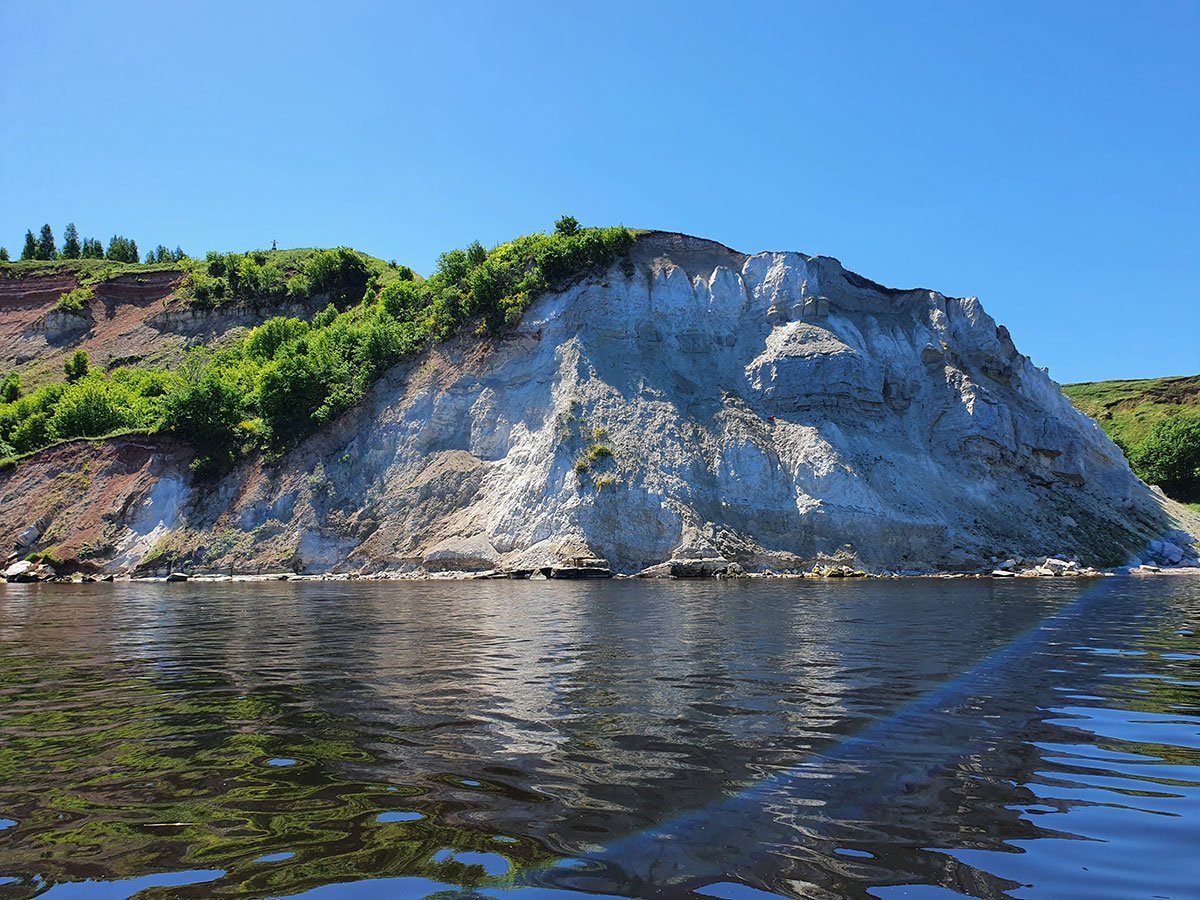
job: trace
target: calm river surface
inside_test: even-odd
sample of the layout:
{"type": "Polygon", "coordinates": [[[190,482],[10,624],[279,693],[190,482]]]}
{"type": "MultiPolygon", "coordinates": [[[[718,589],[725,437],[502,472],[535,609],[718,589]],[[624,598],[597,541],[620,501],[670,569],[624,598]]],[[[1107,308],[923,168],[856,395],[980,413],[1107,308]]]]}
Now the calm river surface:
{"type": "Polygon", "coordinates": [[[108,897],[310,896],[316,898],[513,895],[528,900],[592,895],[753,899],[770,897],[1200,897],[1200,580],[1162,579],[669,582],[424,582],[0,586],[0,896],[108,897]]]}

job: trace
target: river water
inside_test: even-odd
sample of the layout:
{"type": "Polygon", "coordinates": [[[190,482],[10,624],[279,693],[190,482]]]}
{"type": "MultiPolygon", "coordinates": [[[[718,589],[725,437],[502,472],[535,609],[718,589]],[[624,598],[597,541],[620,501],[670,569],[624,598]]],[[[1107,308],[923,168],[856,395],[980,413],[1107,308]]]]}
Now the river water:
{"type": "Polygon", "coordinates": [[[318,898],[419,896],[702,897],[753,900],[770,897],[1200,897],[1200,580],[1162,579],[657,582],[409,582],[0,586],[0,896],[105,897],[309,896],[318,898]]]}

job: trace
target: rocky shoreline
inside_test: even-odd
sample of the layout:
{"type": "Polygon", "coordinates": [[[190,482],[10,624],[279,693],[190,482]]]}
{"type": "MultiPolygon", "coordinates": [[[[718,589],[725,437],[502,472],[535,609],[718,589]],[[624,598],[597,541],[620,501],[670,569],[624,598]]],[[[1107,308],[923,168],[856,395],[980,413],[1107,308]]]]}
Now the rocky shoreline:
{"type": "MultiPolygon", "coordinates": [[[[991,567],[973,571],[920,572],[916,571],[866,571],[842,564],[819,566],[803,571],[745,571],[740,565],[718,558],[671,560],[634,574],[614,573],[602,559],[588,560],[586,565],[550,566],[535,569],[431,572],[423,569],[305,574],[290,572],[272,572],[252,574],[174,571],[164,575],[61,573],[46,562],[22,561],[12,563],[3,574],[7,583],[38,583],[71,584],[124,582],[141,583],[215,583],[370,581],[575,580],[638,579],[665,580],[789,579],[800,580],[886,579],[1037,578],[1098,578],[1122,576],[1188,575],[1200,577],[1200,560],[1181,555],[1168,563],[1159,550],[1153,557],[1127,566],[1103,569],[1081,565],[1076,561],[1052,557],[1007,559],[991,567]]],[[[1174,552],[1166,552],[1165,557],[1176,557],[1174,552]]]]}

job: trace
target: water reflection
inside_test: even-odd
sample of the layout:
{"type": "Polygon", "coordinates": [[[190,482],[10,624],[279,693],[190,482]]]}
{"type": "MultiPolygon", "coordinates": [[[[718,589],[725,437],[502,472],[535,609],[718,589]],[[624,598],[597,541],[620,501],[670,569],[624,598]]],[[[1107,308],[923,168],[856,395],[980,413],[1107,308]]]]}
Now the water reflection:
{"type": "Polygon", "coordinates": [[[533,899],[575,890],[622,896],[895,896],[901,885],[935,886],[967,896],[1189,896],[1197,877],[1187,858],[1200,822],[1200,584],[1182,578],[1096,582],[999,582],[509,583],[7,586],[0,594],[0,889],[18,896],[109,888],[118,897],[161,883],[173,896],[274,895],[388,896],[512,890],[533,899]]]}

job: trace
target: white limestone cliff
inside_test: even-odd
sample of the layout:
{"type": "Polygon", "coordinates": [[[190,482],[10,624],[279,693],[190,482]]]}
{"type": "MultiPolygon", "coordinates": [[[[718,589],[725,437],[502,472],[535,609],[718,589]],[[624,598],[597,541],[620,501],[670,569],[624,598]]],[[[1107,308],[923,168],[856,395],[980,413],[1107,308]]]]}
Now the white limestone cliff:
{"type": "Polygon", "coordinates": [[[955,299],[927,290],[891,291],[844,270],[836,260],[793,253],[739,254],[717,244],[680,235],[655,233],[640,237],[629,259],[534,303],[512,335],[489,344],[464,336],[389,374],[356,409],[273,468],[244,467],[217,486],[183,497],[178,526],[199,543],[216,532],[244,535],[241,552],[272,556],[300,570],[472,570],[543,565],[577,556],[599,556],[624,573],[677,558],[722,557],[753,569],[798,570],[827,559],[874,570],[972,569],[1012,556],[1064,556],[1099,565],[1120,565],[1178,523],[1163,499],[1135,478],[1118,448],[1014,344],[974,298],[955,299]]]}

